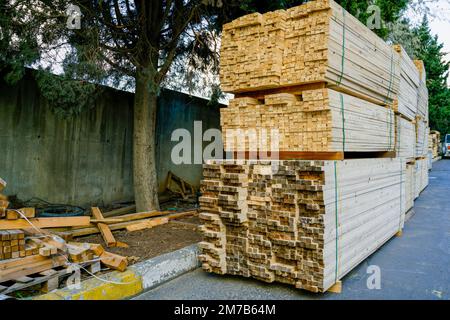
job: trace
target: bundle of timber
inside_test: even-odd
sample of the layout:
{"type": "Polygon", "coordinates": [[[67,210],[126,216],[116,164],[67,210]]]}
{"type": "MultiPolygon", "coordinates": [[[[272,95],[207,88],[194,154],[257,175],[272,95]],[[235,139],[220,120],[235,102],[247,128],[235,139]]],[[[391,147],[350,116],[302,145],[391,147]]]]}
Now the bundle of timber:
{"type": "Polygon", "coordinates": [[[314,83],[326,83],[332,87],[338,87],[342,90],[383,105],[392,104],[400,86],[400,56],[379,37],[332,0],[317,0],[286,10],[281,10],[264,14],[256,13],[242,17],[224,26],[223,30],[221,56],[221,83],[223,91],[235,93],[295,86],[314,83]]]}
{"type": "Polygon", "coordinates": [[[416,142],[416,157],[419,158],[425,157],[427,156],[429,147],[428,146],[428,138],[430,130],[426,122],[422,121],[420,117],[417,117],[416,122],[415,120],[416,142]]]}
{"type": "Polygon", "coordinates": [[[440,150],[440,140],[441,142],[440,132],[436,131],[431,131],[429,135],[429,149],[432,153],[433,160],[439,157],[441,151],[440,150]]]}
{"type": "Polygon", "coordinates": [[[415,200],[419,197],[421,192],[428,186],[429,182],[429,180],[428,159],[424,158],[423,159],[419,159],[415,161],[415,200]]]}
{"type": "Polygon", "coordinates": [[[420,85],[420,74],[418,69],[415,64],[410,58],[402,46],[395,44],[394,49],[399,53],[401,58],[400,63],[401,76],[400,81],[399,92],[397,97],[394,102],[394,109],[408,119],[412,121],[415,120],[416,115],[418,112],[418,104],[419,94],[418,90],[420,85]]]}
{"type": "Polygon", "coordinates": [[[425,67],[423,61],[417,60],[414,61],[414,62],[419,71],[420,75],[420,81],[418,91],[418,97],[417,116],[422,120],[426,122],[428,122],[429,114],[429,107],[428,102],[429,98],[428,91],[426,84],[426,74],[425,67]]]}
{"type": "Polygon", "coordinates": [[[415,178],[416,180],[415,171],[415,163],[413,160],[412,162],[408,162],[406,165],[405,190],[406,197],[405,201],[406,211],[407,212],[414,207],[414,201],[416,197],[416,187],[415,178]]]}
{"type": "Polygon", "coordinates": [[[204,179],[202,183],[201,212],[200,217],[203,223],[201,230],[205,239],[200,245],[202,266],[207,271],[222,274],[230,274],[256,278],[268,282],[281,282],[314,292],[324,292],[403,228],[405,213],[406,163],[400,159],[362,159],[342,161],[308,161],[302,160],[280,161],[212,161],[204,166],[204,179]]]}
{"type": "Polygon", "coordinates": [[[393,151],[395,147],[395,117],[393,111],[364,100],[329,89],[305,90],[300,96],[286,93],[266,95],[263,101],[252,98],[237,98],[231,101],[229,107],[221,109],[221,124],[224,135],[225,151],[254,151],[258,150],[270,151],[277,147],[281,151],[314,152],[374,152],[393,151]],[[277,130],[278,136],[273,136],[273,130],[277,130]],[[263,142],[259,147],[257,141],[263,142]]]}
{"type": "Polygon", "coordinates": [[[396,153],[397,157],[406,159],[411,160],[415,158],[416,152],[416,127],[414,123],[408,120],[407,120],[400,116],[396,116],[396,153]]]}

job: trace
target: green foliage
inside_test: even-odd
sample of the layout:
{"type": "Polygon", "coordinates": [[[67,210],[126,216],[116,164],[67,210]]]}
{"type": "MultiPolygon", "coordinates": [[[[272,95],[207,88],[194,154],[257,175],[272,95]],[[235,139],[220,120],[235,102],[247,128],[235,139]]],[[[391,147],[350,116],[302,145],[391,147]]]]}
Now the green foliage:
{"type": "Polygon", "coordinates": [[[416,58],[424,61],[427,77],[427,85],[429,92],[430,125],[431,129],[440,131],[443,135],[450,133],[450,90],[447,85],[447,81],[449,74],[450,63],[445,61],[444,57],[443,44],[440,43],[437,36],[432,35],[428,20],[425,16],[421,25],[414,30],[420,45],[414,54],[416,58]]]}
{"type": "Polygon", "coordinates": [[[83,80],[74,80],[70,75],[56,76],[46,70],[39,70],[36,75],[36,79],[42,95],[45,97],[48,102],[50,107],[54,113],[65,118],[77,115],[86,110],[94,106],[96,99],[101,92],[101,89],[96,85],[83,80]]]}

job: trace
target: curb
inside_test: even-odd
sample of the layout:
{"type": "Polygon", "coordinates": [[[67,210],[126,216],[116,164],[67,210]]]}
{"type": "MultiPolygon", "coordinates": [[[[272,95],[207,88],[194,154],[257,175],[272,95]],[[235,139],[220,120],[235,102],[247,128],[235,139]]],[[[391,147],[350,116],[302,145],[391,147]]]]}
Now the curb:
{"type": "Polygon", "coordinates": [[[165,254],[139,263],[129,267],[125,272],[120,272],[114,271],[98,277],[110,282],[106,282],[93,277],[81,283],[81,288],[77,289],[71,289],[67,288],[59,289],[49,293],[32,298],[32,300],[118,300],[130,298],[150,289],[154,288],[183,274],[199,267],[198,256],[198,246],[195,244],[176,251],[165,254]]]}

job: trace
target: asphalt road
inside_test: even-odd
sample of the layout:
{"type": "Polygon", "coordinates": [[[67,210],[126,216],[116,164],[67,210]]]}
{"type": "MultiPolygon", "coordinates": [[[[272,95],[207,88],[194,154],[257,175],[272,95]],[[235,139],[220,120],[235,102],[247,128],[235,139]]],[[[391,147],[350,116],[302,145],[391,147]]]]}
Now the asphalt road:
{"type": "Polygon", "coordinates": [[[416,201],[415,206],[415,215],[406,223],[402,237],[394,237],[375,253],[363,262],[343,279],[343,292],[339,294],[328,293],[320,295],[312,294],[281,284],[267,284],[255,280],[238,277],[213,275],[198,269],[177,278],[135,298],[139,300],[169,299],[182,300],[198,299],[202,300],[233,299],[255,300],[262,299],[269,300],[274,299],[291,300],[314,299],[443,299],[450,300],[450,160],[444,160],[434,164],[433,169],[430,173],[430,184],[416,201]],[[370,276],[367,271],[368,267],[373,265],[378,266],[381,272],[381,289],[368,289],[367,281],[370,276]]]}

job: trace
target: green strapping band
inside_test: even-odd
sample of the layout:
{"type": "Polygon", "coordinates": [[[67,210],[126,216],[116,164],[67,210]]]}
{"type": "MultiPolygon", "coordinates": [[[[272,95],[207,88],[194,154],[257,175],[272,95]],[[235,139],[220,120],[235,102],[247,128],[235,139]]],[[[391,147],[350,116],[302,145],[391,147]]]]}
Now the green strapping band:
{"type": "Polygon", "coordinates": [[[393,114],[392,105],[389,109],[390,113],[389,111],[389,145],[388,150],[391,151],[392,151],[392,135],[393,137],[392,130],[392,116],[393,114]]]}
{"type": "Polygon", "coordinates": [[[389,99],[392,92],[392,90],[393,80],[395,67],[394,62],[394,53],[392,53],[391,56],[390,76],[388,91],[387,97],[385,99],[385,104],[387,103],[389,99]]]}
{"type": "Polygon", "coordinates": [[[345,152],[346,139],[345,126],[345,113],[344,102],[344,98],[342,93],[340,93],[341,111],[342,121],[342,125],[343,143],[343,152],[345,152]]]}
{"type": "Polygon", "coordinates": [[[336,265],[335,270],[335,283],[337,283],[338,279],[338,229],[338,190],[337,169],[337,161],[334,161],[334,165],[335,185],[335,221],[336,225],[335,229],[336,233],[335,248],[336,251],[335,260],[336,265]]]}
{"type": "Polygon", "coordinates": [[[345,54],[346,44],[345,40],[346,30],[346,12],[343,8],[343,30],[342,49],[342,55],[341,68],[341,72],[338,82],[337,80],[337,85],[340,86],[343,78],[344,73],[345,59],[345,54]]]}

